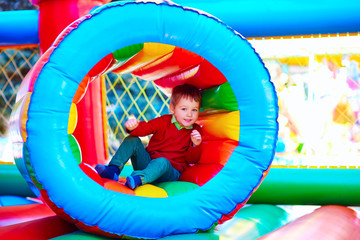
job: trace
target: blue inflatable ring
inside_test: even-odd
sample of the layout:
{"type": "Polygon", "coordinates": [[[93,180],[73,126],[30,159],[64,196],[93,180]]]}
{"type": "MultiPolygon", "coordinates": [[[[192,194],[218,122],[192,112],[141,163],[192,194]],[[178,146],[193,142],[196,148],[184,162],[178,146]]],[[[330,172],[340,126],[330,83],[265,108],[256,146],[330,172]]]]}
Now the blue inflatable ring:
{"type": "Polygon", "coordinates": [[[51,54],[48,61],[43,67],[36,80],[29,105],[27,126],[29,158],[37,179],[46,191],[51,201],[73,219],[81,222],[86,226],[95,226],[103,232],[120,236],[124,235],[145,238],[157,238],[173,234],[190,233],[208,229],[224,214],[231,212],[237,204],[245,202],[260,183],[273,158],[278,129],[276,93],[270,79],[269,74],[260,58],[248,42],[239,34],[217,19],[195,10],[164,2],[159,4],[138,2],[114,2],[94,10],[63,38],[51,54]],[[77,164],[71,151],[68,138],[67,125],[71,103],[81,81],[90,69],[105,56],[121,48],[135,43],[154,42],[173,45],[186,49],[204,57],[222,72],[234,90],[238,102],[241,115],[239,138],[239,144],[224,167],[215,177],[202,187],[186,193],[166,198],[148,198],[128,195],[108,190],[87,177],[77,164]]]}

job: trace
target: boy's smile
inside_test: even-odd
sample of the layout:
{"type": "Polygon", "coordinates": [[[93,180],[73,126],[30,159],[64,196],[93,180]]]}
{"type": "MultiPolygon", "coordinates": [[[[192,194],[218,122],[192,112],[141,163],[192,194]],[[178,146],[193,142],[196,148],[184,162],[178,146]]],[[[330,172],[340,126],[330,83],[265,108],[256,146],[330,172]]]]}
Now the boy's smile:
{"type": "Polygon", "coordinates": [[[171,103],[170,104],[170,111],[175,117],[178,123],[183,127],[189,127],[195,123],[198,118],[199,114],[199,102],[194,101],[193,99],[187,98],[182,97],[175,106],[171,103]]]}

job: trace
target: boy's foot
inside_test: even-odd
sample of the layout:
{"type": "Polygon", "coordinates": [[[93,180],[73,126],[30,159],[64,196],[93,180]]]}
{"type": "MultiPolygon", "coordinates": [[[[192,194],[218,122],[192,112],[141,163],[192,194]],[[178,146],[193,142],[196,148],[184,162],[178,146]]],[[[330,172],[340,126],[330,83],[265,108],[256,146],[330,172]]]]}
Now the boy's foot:
{"type": "Polygon", "coordinates": [[[117,181],[119,180],[120,169],[115,165],[111,165],[107,166],[98,164],[95,168],[95,169],[99,174],[102,178],[105,178],[117,181]]]}
{"type": "Polygon", "coordinates": [[[139,186],[142,185],[142,181],[140,176],[134,175],[136,176],[128,176],[126,179],[125,187],[126,186],[130,188],[130,189],[134,189],[139,186]]]}

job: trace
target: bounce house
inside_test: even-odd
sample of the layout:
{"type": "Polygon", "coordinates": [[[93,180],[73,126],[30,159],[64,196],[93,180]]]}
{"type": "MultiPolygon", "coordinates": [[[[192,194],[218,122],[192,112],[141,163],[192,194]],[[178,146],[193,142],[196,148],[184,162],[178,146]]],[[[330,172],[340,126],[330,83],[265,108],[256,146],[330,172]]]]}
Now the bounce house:
{"type": "MultiPolygon", "coordinates": [[[[358,204],[359,191],[348,191],[358,185],[358,169],[326,169],[320,172],[314,169],[292,169],[278,168],[272,177],[267,176],[274,157],[278,133],[278,108],[277,95],[269,73],[257,52],[242,34],[240,26],[235,29],[215,16],[205,12],[201,6],[189,6],[186,1],[177,3],[166,1],[118,1],[109,3],[105,1],[33,1],[39,8],[39,15],[29,15],[29,19],[39,20],[39,31],[26,27],[29,38],[4,39],[4,46],[33,44],[40,40],[41,57],[24,78],[16,96],[16,103],[11,116],[11,137],[16,167],[36,198],[37,203],[0,208],[3,225],[0,229],[0,236],[6,238],[21,238],[33,231],[31,239],[77,239],[136,238],[149,239],[168,238],[215,239],[232,233],[229,229],[241,227],[238,219],[259,219],[270,226],[268,230],[262,230],[260,224],[256,229],[263,239],[280,236],[289,239],[292,229],[302,227],[303,222],[320,224],[333,223],[343,220],[339,227],[346,230],[348,239],[355,239],[360,236],[356,211],[345,206],[358,204]],[[124,186],[124,178],[118,182],[101,178],[94,169],[96,164],[106,164],[109,159],[104,113],[104,86],[98,78],[110,72],[121,74],[130,73],[144,81],[151,81],[167,96],[171,95],[172,88],[180,84],[189,83],[201,89],[202,101],[199,122],[203,130],[202,154],[198,162],[184,171],[178,181],[155,184],[147,184],[131,190],[124,186]],[[279,207],[264,205],[243,207],[264,180],[265,189],[253,203],[284,204],[301,204],[302,197],[311,204],[344,206],[325,206],[269,234],[290,220],[279,207]],[[308,186],[315,186],[314,178],[320,186],[327,185],[331,189],[309,191],[308,186]],[[53,15],[54,8],[69,12],[68,18],[53,15]],[[334,197],[334,186],[344,198],[334,197]],[[266,188],[266,179],[270,177],[271,188],[266,188]],[[340,178],[331,183],[334,172],[340,178]],[[346,185],[342,190],[335,187],[340,184],[346,185]],[[53,231],[44,230],[54,225],[53,231]]],[[[307,239],[324,234],[323,230],[311,235],[303,235],[298,239],[307,239]]],[[[128,165],[121,178],[132,170],[128,165]]],[[[249,233],[248,239],[254,239],[255,233],[249,233]]]]}

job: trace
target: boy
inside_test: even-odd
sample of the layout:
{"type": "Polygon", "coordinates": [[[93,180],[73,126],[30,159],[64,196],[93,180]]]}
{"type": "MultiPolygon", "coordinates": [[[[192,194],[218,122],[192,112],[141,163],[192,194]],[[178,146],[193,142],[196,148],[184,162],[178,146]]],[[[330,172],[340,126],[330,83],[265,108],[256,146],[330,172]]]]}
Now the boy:
{"type": "Polygon", "coordinates": [[[198,118],[201,100],[201,93],[196,87],[188,84],[184,84],[175,87],[173,90],[169,107],[171,114],[164,115],[146,122],[131,118],[125,123],[125,127],[130,136],[126,137],[111,160],[108,166],[101,165],[97,165],[96,168],[101,177],[112,179],[117,181],[120,173],[128,159],[131,159],[134,170],[132,174],[126,178],[126,186],[133,189],[146,183],[155,182],[176,181],[184,170],[192,163],[196,163],[200,156],[200,145],[202,141],[201,132],[201,127],[195,123],[198,118]],[[138,136],[145,136],[153,134],[146,149],[145,149],[138,136]]]}

